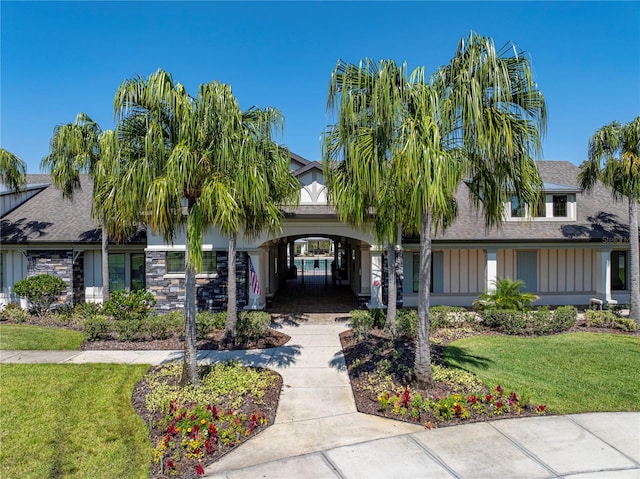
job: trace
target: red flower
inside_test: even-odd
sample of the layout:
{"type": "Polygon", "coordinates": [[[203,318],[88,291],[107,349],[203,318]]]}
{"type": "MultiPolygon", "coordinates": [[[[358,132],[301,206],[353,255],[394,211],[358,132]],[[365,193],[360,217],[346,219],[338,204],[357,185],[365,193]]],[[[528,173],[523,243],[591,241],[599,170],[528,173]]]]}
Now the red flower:
{"type": "Polygon", "coordinates": [[[509,396],[509,400],[513,403],[517,403],[519,400],[519,399],[516,394],[516,393],[512,391],[509,396]]]}
{"type": "Polygon", "coordinates": [[[167,469],[171,469],[175,468],[175,464],[172,459],[168,459],[165,463],[165,465],[167,469]]]}
{"type": "Polygon", "coordinates": [[[477,402],[477,396],[473,395],[469,395],[471,396],[467,396],[466,401],[469,403],[476,404],[477,402]]]}
{"type": "Polygon", "coordinates": [[[496,407],[497,409],[501,409],[503,406],[503,405],[502,401],[498,400],[496,403],[496,407]]]}
{"type": "Polygon", "coordinates": [[[403,405],[403,406],[408,408],[410,404],[410,394],[408,390],[408,386],[405,386],[405,389],[402,395],[402,399],[401,401],[403,405]]]}
{"type": "Polygon", "coordinates": [[[490,394],[487,394],[486,397],[486,402],[491,402],[494,396],[490,394]]]}
{"type": "Polygon", "coordinates": [[[203,467],[202,464],[199,463],[195,468],[195,474],[198,475],[204,475],[205,472],[203,467]]]}
{"type": "Polygon", "coordinates": [[[215,440],[211,439],[206,439],[204,443],[204,446],[207,453],[208,454],[210,455],[214,453],[215,445],[215,440]]]}
{"type": "Polygon", "coordinates": [[[535,412],[539,414],[545,413],[544,412],[546,408],[546,405],[542,404],[540,405],[538,405],[535,412]]]}
{"type": "Polygon", "coordinates": [[[503,388],[499,385],[498,386],[497,384],[496,391],[500,397],[501,396],[503,395],[503,388]]]}

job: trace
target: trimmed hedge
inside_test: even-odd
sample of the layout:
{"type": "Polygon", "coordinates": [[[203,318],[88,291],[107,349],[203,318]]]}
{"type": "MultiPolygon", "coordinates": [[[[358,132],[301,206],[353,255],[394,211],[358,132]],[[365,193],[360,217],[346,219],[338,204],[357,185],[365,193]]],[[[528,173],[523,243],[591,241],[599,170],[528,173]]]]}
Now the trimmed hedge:
{"type": "Polygon", "coordinates": [[[538,335],[551,334],[568,330],[575,325],[577,318],[577,309],[572,306],[564,306],[552,311],[548,308],[541,308],[536,311],[526,312],[514,310],[484,310],[479,313],[485,326],[490,328],[499,330],[505,334],[514,335],[538,335]]]}

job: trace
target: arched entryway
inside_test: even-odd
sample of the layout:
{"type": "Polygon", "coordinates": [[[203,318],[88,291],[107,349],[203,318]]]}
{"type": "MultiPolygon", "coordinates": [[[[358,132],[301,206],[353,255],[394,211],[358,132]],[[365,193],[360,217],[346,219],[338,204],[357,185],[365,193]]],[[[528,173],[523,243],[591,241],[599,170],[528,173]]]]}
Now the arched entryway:
{"type": "Polygon", "coordinates": [[[292,312],[305,313],[346,313],[370,301],[372,273],[380,276],[381,258],[363,238],[333,234],[323,234],[314,230],[306,232],[297,232],[262,243],[256,256],[260,264],[261,276],[265,290],[264,295],[266,310],[276,313],[292,312]]]}

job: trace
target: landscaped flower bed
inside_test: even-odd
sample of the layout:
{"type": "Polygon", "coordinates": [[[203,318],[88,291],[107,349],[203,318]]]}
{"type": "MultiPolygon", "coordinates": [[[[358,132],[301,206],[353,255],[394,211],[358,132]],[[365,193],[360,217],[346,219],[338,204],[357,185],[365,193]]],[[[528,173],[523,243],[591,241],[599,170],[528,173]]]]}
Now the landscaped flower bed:
{"type": "Polygon", "coordinates": [[[433,384],[426,390],[412,386],[413,378],[412,368],[415,343],[410,340],[390,340],[382,330],[374,330],[365,338],[359,337],[353,329],[340,334],[357,409],[362,412],[404,421],[419,423],[428,428],[474,421],[485,421],[491,419],[541,414],[546,412],[546,405],[531,405],[527,397],[516,391],[506,391],[499,385],[489,391],[474,375],[461,370],[444,367],[441,355],[445,345],[452,340],[479,333],[470,328],[445,328],[432,335],[433,384]]]}
{"type": "Polygon", "coordinates": [[[244,442],[274,422],[282,381],[281,377],[273,371],[241,366],[235,363],[217,364],[201,368],[201,385],[179,388],[181,362],[153,368],[136,387],[133,394],[133,405],[149,426],[149,435],[153,448],[150,478],[185,477],[203,475],[205,467],[244,442]]]}

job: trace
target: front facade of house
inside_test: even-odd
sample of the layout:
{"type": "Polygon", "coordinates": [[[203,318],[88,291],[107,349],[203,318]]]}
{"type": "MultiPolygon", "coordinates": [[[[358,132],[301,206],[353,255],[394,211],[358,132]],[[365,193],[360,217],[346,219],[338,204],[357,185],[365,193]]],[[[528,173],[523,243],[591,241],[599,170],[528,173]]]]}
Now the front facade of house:
{"type": "MultiPolygon", "coordinates": [[[[457,196],[459,216],[444,234],[434,235],[431,304],[468,306],[498,278],[523,279],[528,290],[540,296],[539,305],[590,304],[592,297],[606,302],[629,302],[629,237],[627,205],[612,200],[608,191],[600,185],[591,195],[582,194],[576,183],[578,168],[569,162],[539,161],[538,165],[544,183],[544,200],[534,207],[513,202],[505,204],[505,221],[500,229],[485,230],[482,212],[471,209],[465,184],[461,185],[457,196]]],[[[286,213],[281,233],[250,239],[239,236],[236,260],[238,308],[263,308],[290,276],[295,262],[305,268],[296,252],[302,243],[320,249],[320,238],[331,240],[329,249],[323,242],[324,267],[336,284],[348,286],[364,305],[385,303],[388,273],[382,247],[375,245],[370,232],[356,230],[338,221],[332,207],[328,205],[321,165],[291,154],[291,168],[301,184],[299,207],[286,213]]],[[[82,189],[71,202],[63,199],[46,175],[29,175],[29,189],[23,194],[1,191],[0,303],[19,302],[10,288],[21,278],[45,272],[60,276],[69,284],[63,300],[71,303],[102,301],[100,231],[91,220],[91,183],[84,176],[82,189]]],[[[179,235],[172,244],[150,231],[142,231],[123,245],[109,245],[110,290],[146,288],[156,296],[158,312],[182,308],[184,301],[184,238],[179,235]]],[[[227,238],[214,227],[205,231],[203,270],[197,275],[199,309],[226,309],[227,238]]],[[[406,306],[417,306],[419,239],[405,236],[397,247],[396,276],[399,288],[398,302],[406,306]]]]}

